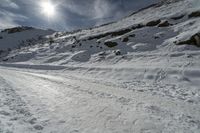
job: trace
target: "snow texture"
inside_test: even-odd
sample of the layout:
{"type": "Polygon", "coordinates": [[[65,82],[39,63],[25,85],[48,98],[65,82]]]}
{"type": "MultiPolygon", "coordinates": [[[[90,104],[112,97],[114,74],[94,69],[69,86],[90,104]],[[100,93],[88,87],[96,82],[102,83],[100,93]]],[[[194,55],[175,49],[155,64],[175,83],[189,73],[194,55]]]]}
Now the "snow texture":
{"type": "Polygon", "coordinates": [[[197,0],[167,0],[139,11],[117,22],[93,28],[71,32],[56,32],[34,29],[11,34],[5,33],[0,33],[0,53],[1,57],[0,78],[0,132],[10,132],[17,133],[28,132],[57,133],[159,133],[200,133],[200,127],[200,53],[199,49],[200,45],[200,12],[200,2],[197,0]],[[35,38],[33,42],[29,45],[26,39],[35,38]],[[23,45],[17,42],[24,41],[23,45]],[[11,49],[5,53],[7,48],[11,49]]]}

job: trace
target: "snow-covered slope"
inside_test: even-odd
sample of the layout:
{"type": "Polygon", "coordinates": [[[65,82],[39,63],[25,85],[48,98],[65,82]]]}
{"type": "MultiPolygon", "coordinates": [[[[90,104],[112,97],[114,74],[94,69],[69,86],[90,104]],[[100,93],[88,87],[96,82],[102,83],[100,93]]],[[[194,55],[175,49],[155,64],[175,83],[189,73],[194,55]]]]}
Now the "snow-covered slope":
{"type": "MultiPolygon", "coordinates": [[[[49,119],[45,117],[58,119],[62,118],[65,113],[67,113],[66,122],[59,132],[66,131],[66,126],[73,132],[104,132],[164,132],[168,133],[177,132],[192,132],[196,133],[200,132],[200,74],[200,34],[200,0],[163,0],[163,1],[133,14],[117,22],[89,29],[81,30],[73,32],[58,32],[48,36],[45,40],[38,42],[34,45],[22,47],[11,51],[6,57],[1,58],[1,66],[20,68],[24,71],[30,71],[26,73],[19,72],[22,70],[5,70],[1,69],[2,77],[10,83],[19,88],[22,86],[26,88],[25,90],[21,89],[19,94],[25,95],[33,106],[39,106],[39,109],[36,111],[41,119],[49,119]],[[46,115],[45,111],[41,109],[37,99],[31,98],[35,94],[39,94],[45,105],[50,108],[51,114],[46,115]],[[72,110],[66,110],[62,105],[70,106],[72,110]],[[71,130],[79,124],[79,130],[71,130]],[[27,81],[20,81],[21,78],[31,79],[27,81]],[[31,96],[28,95],[27,89],[31,90],[31,96]],[[44,87],[48,94],[43,90],[39,90],[44,87]],[[30,85],[33,80],[37,81],[30,85]],[[71,87],[71,90],[64,90],[71,87]],[[51,111],[54,109],[58,111],[51,111]],[[76,111],[79,112],[77,116],[76,111]],[[59,112],[58,115],[54,113],[59,112]]],[[[45,124],[49,124],[44,132],[48,132],[53,126],[55,120],[45,124]]],[[[2,79],[2,84],[6,86],[6,82],[2,79]]]]}
{"type": "MultiPolygon", "coordinates": [[[[99,60],[102,58],[101,56],[97,57],[96,54],[105,55],[110,56],[113,52],[118,55],[119,54],[126,55],[129,53],[133,54],[137,52],[146,52],[144,51],[153,52],[164,51],[165,53],[174,52],[172,51],[179,52],[182,50],[191,49],[199,49],[192,46],[183,45],[185,46],[178,46],[178,44],[184,44],[184,41],[187,41],[193,36],[200,32],[199,19],[199,7],[195,6],[198,1],[194,0],[183,0],[177,1],[173,0],[171,1],[165,1],[164,4],[162,2],[158,4],[136,13],[117,22],[102,26],[93,29],[81,30],[76,32],[68,33],[57,33],[51,36],[51,40],[49,40],[47,44],[45,41],[36,45],[32,47],[25,47],[30,52],[28,53],[37,51],[36,57],[41,58],[40,63],[54,63],[59,65],[68,64],[73,61],[78,63],[83,62],[99,60]],[[95,60],[91,58],[96,58],[95,60]]],[[[29,32],[31,31],[24,31],[27,36],[24,36],[24,33],[11,34],[0,40],[0,48],[7,47],[10,45],[15,46],[18,42],[20,43],[18,39],[23,37],[26,38],[30,38],[29,34],[39,34],[37,37],[41,34],[40,31],[35,31],[29,32]],[[9,45],[1,45],[4,43],[9,45]]],[[[17,50],[12,52],[11,56],[16,56],[20,55],[20,52],[24,53],[24,50],[17,50]]],[[[197,41],[186,42],[185,44],[189,43],[197,46],[199,35],[196,37],[197,41]]],[[[17,57],[12,57],[19,61],[21,60],[17,57]]],[[[0,33],[3,38],[5,33],[0,33]]]]}
{"type": "MultiPolygon", "coordinates": [[[[58,32],[48,36],[49,39],[35,45],[29,46],[24,47],[11,51],[10,54],[2,59],[2,63],[5,65],[12,65],[9,63],[13,63],[19,67],[30,67],[39,69],[41,65],[46,66],[55,66],[68,67],[69,71],[79,72],[79,75],[83,74],[102,79],[107,78],[112,81],[116,81],[120,80],[122,82],[132,81],[136,79],[153,82],[158,82],[163,81],[166,83],[178,83],[182,86],[185,84],[199,87],[199,77],[200,70],[198,69],[200,65],[199,61],[200,31],[200,6],[196,6],[200,3],[198,0],[167,0],[169,1],[164,1],[135,13],[117,22],[90,29],[76,31],[74,32],[58,32]]],[[[22,33],[16,33],[16,36],[25,35],[22,33]]],[[[11,44],[16,44],[15,41],[9,40],[11,44]]],[[[25,31],[23,32],[31,33],[30,31],[25,31]]],[[[38,30],[34,32],[38,35],[38,30]]],[[[18,40],[18,37],[13,38],[18,40]]]]}
{"type": "Polygon", "coordinates": [[[0,54],[6,53],[14,49],[20,49],[21,47],[30,46],[38,43],[41,42],[45,41],[45,36],[49,35],[54,33],[54,31],[50,30],[45,30],[37,29],[30,27],[16,27],[14,28],[6,29],[1,31],[0,34],[0,54]]]}

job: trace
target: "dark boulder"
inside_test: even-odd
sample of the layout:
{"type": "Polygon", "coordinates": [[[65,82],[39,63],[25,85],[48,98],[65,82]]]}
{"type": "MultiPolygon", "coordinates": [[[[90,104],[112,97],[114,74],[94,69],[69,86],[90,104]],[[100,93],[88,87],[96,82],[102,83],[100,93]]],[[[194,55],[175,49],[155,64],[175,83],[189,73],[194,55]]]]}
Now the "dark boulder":
{"type": "Polygon", "coordinates": [[[200,11],[194,11],[196,12],[192,12],[191,15],[190,13],[188,17],[191,18],[196,17],[200,17],[200,11]]]}
{"type": "Polygon", "coordinates": [[[158,20],[154,20],[147,23],[146,26],[151,26],[149,27],[156,26],[160,23],[161,23],[161,20],[160,19],[158,20]]]}
{"type": "Polygon", "coordinates": [[[128,36],[130,37],[135,37],[136,35],[135,34],[131,34],[131,35],[128,36]]]}
{"type": "Polygon", "coordinates": [[[76,45],[72,45],[71,48],[76,48],[76,45]]]}
{"type": "Polygon", "coordinates": [[[118,43],[109,41],[107,42],[106,42],[103,44],[110,48],[112,48],[118,45],[118,43]]]}
{"type": "Polygon", "coordinates": [[[194,35],[190,37],[190,39],[183,41],[180,42],[176,45],[181,45],[185,44],[194,45],[198,47],[200,47],[200,33],[196,33],[198,34],[194,34],[194,35]]]}
{"type": "Polygon", "coordinates": [[[167,21],[164,21],[162,22],[157,26],[160,27],[167,27],[173,25],[171,24],[167,21]]]}
{"type": "Polygon", "coordinates": [[[116,31],[111,33],[112,37],[117,36],[123,35],[127,33],[132,31],[132,29],[122,29],[124,30],[116,31]]]}
{"type": "Polygon", "coordinates": [[[130,40],[128,39],[130,38],[126,37],[121,41],[124,42],[128,42],[130,40]]]}
{"type": "Polygon", "coordinates": [[[118,51],[115,51],[115,55],[118,55],[116,56],[121,55],[121,51],[120,50],[116,50],[118,51]]]}

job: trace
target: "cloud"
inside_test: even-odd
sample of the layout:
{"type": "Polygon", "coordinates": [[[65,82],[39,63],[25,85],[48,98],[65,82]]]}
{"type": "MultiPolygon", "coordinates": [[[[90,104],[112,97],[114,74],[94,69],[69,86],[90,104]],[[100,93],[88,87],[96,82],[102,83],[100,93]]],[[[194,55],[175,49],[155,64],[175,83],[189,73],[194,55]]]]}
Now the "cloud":
{"type": "Polygon", "coordinates": [[[109,21],[116,20],[116,18],[120,18],[124,13],[125,12],[121,10],[121,5],[117,4],[119,3],[118,0],[112,1],[114,0],[86,0],[82,1],[78,0],[61,0],[59,4],[58,2],[58,6],[60,5],[61,8],[63,8],[65,14],[64,15],[66,19],[66,24],[67,22],[70,27],[77,29],[77,28],[81,28],[93,26],[102,24],[109,21]]]}
{"type": "Polygon", "coordinates": [[[19,14],[15,14],[6,10],[2,9],[0,9],[0,29],[3,29],[13,27],[18,26],[18,22],[22,21],[21,22],[26,20],[28,18],[24,16],[19,14]]]}
{"type": "Polygon", "coordinates": [[[10,0],[2,0],[0,6],[8,8],[19,9],[19,6],[14,2],[10,0]]]}
{"type": "Polygon", "coordinates": [[[107,22],[114,21],[123,17],[141,8],[151,4],[155,2],[160,0],[81,0],[60,0],[61,6],[62,8],[63,6],[66,11],[65,10],[65,14],[67,17],[68,21],[72,21],[73,18],[73,24],[78,24],[79,21],[81,24],[82,25],[89,26],[87,25],[92,26],[99,25],[107,22]],[[74,22],[74,21],[78,21],[76,22],[74,22]],[[73,17],[72,15],[73,13],[73,17]]]}
{"type": "Polygon", "coordinates": [[[103,17],[109,16],[112,11],[112,7],[113,8],[109,2],[105,0],[95,0],[94,7],[94,11],[93,18],[99,19],[100,18],[105,18],[103,17]]]}
{"type": "Polygon", "coordinates": [[[11,20],[7,19],[0,19],[0,30],[4,29],[18,26],[18,25],[11,20]]]}
{"type": "MultiPolygon", "coordinates": [[[[59,2],[62,3],[61,7],[62,6],[71,12],[73,12],[73,13],[83,17],[92,19],[105,17],[110,15],[112,11],[112,10],[116,8],[116,4],[114,4],[118,2],[113,2],[109,0],[86,0],[82,1],[78,0],[63,0],[59,2]]],[[[118,1],[120,0],[115,0],[118,1]]]]}
{"type": "Polygon", "coordinates": [[[71,30],[90,27],[117,20],[133,12],[154,2],[160,0],[49,0],[56,5],[56,10],[57,14],[54,19],[49,21],[46,17],[41,14],[41,10],[40,3],[45,0],[1,0],[0,5],[0,24],[5,26],[7,21],[9,26],[16,25],[25,25],[46,28],[53,28],[57,30],[71,30]],[[4,15],[2,15],[2,10],[4,10],[4,15]],[[8,16],[5,15],[8,14],[8,16]],[[24,16],[29,16],[27,17],[24,16]]]}

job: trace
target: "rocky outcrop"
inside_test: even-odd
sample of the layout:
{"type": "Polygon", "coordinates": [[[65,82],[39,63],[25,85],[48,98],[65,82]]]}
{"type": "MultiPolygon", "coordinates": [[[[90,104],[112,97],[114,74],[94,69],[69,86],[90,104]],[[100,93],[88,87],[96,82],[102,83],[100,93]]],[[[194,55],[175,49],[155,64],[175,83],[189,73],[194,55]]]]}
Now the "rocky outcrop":
{"type": "Polygon", "coordinates": [[[160,22],[161,24],[161,20],[160,19],[158,20],[154,20],[147,23],[146,26],[152,27],[153,26],[157,26],[160,22]]]}
{"type": "Polygon", "coordinates": [[[160,27],[167,27],[173,25],[171,24],[170,24],[167,20],[162,22],[157,26],[160,27]]]}
{"type": "Polygon", "coordinates": [[[176,16],[170,18],[173,20],[177,20],[181,19],[186,15],[180,15],[176,16]]]}
{"type": "Polygon", "coordinates": [[[142,24],[138,24],[133,26],[132,25],[132,30],[139,29],[144,27],[146,26],[142,24]]]}
{"type": "Polygon", "coordinates": [[[6,29],[0,32],[7,32],[9,34],[20,32],[28,30],[31,30],[35,28],[24,26],[20,27],[18,27],[6,29]]]}
{"type": "Polygon", "coordinates": [[[132,31],[132,29],[123,29],[123,30],[112,32],[111,34],[113,37],[116,36],[124,35],[125,34],[132,31]]]}
{"type": "Polygon", "coordinates": [[[198,33],[190,37],[190,39],[183,41],[179,42],[178,45],[189,44],[190,45],[194,45],[198,47],[200,47],[200,33],[198,33]]]}
{"type": "Polygon", "coordinates": [[[114,52],[116,56],[117,54],[117,56],[120,55],[121,55],[121,51],[119,50],[118,50],[114,52]]]}
{"type": "Polygon", "coordinates": [[[197,17],[200,17],[200,11],[196,11],[194,12],[193,12],[187,16],[190,18],[197,17]]]}
{"type": "Polygon", "coordinates": [[[106,42],[103,44],[110,48],[112,48],[118,45],[118,43],[117,42],[113,42],[110,41],[106,42]]]}
{"type": "Polygon", "coordinates": [[[130,38],[126,37],[121,41],[124,42],[128,42],[130,40],[128,39],[130,38]]]}

